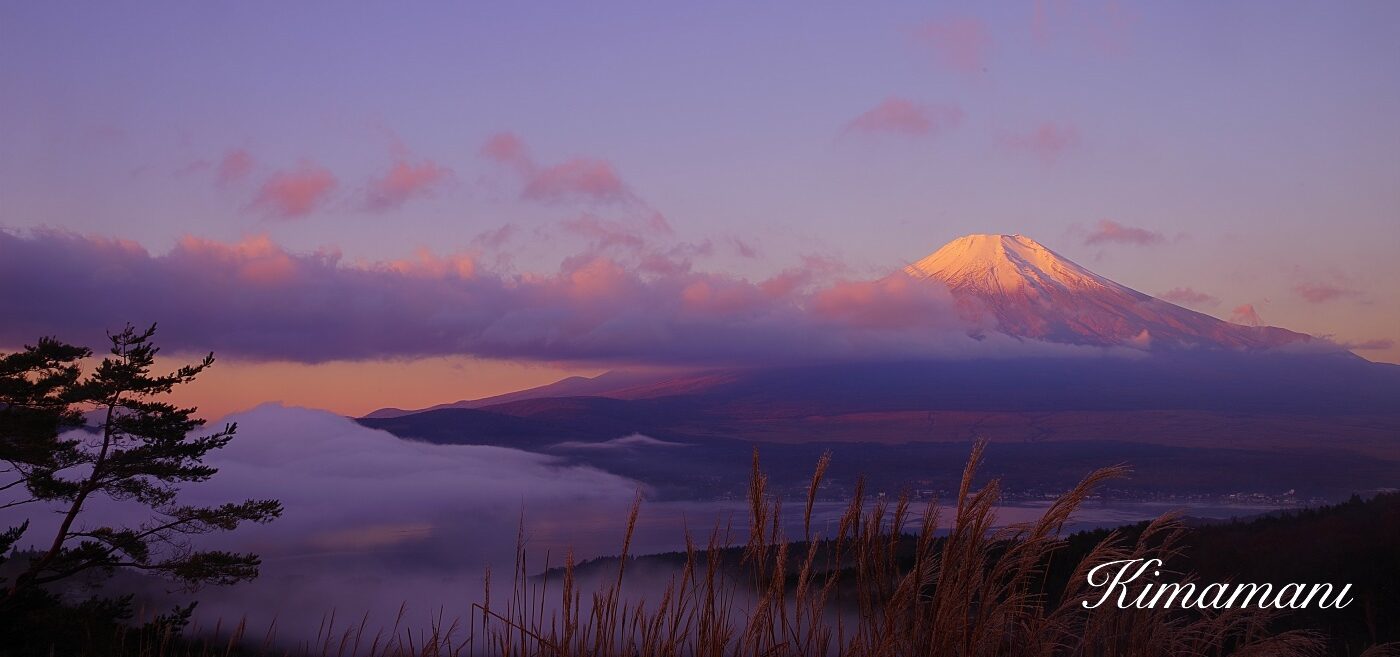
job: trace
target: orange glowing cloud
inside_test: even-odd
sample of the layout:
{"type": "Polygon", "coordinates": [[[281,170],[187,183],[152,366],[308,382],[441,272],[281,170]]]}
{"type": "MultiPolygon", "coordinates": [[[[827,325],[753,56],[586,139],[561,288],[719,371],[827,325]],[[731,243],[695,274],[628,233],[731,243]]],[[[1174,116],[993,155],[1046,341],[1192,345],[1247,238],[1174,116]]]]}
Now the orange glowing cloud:
{"type": "Polygon", "coordinates": [[[396,160],[387,172],[370,183],[365,205],[371,210],[380,211],[395,209],[401,206],[410,199],[429,194],[451,174],[450,170],[430,160],[424,160],[415,164],[403,158],[396,160]]]}
{"type": "Polygon", "coordinates": [[[1263,321],[1253,304],[1243,304],[1233,309],[1230,316],[1230,321],[1239,324],[1251,326],[1259,326],[1263,325],[1263,321]]]}
{"type": "Polygon", "coordinates": [[[385,266],[390,270],[404,275],[434,278],[447,278],[470,279],[476,274],[477,267],[475,259],[468,254],[460,253],[442,257],[438,256],[426,248],[418,248],[413,259],[390,260],[385,266]]]}
{"type": "Polygon", "coordinates": [[[873,281],[841,282],[817,292],[813,300],[812,309],[818,316],[867,328],[894,329],[951,324],[948,310],[954,302],[947,288],[941,284],[924,279],[914,278],[902,272],[873,281]]]}
{"type": "Polygon", "coordinates": [[[576,158],[534,172],[528,180],[522,193],[523,198],[551,203],[580,198],[603,202],[612,202],[624,199],[627,195],[622,180],[612,165],[606,161],[588,158],[576,158]]]}
{"type": "Polygon", "coordinates": [[[721,316],[751,311],[756,308],[761,308],[765,302],[765,297],[751,285],[739,282],[708,279],[700,279],[686,285],[681,292],[683,307],[686,312],[698,315],[721,316]]]}
{"type": "Polygon", "coordinates": [[[490,136],[481,148],[482,156],[515,170],[524,180],[520,198],[543,203],[560,203],[572,201],[586,201],[598,203],[613,203],[634,200],[616,168],[608,161],[591,157],[575,157],[553,165],[539,165],[530,155],[523,141],[513,133],[503,132],[490,136]]]}
{"type": "MultiPolygon", "coordinates": [[[[274,400],[293,405],[312,407],[349,415],[362,415],[382,407],[419,408],[449,400],[481,398],[550,383],[569,376],[596,376],[603,369],[452,356],[406,360],[402,359],[338,361],[310,364],[284,361],[250,362],[221,356],[215,367],[188,385],[176,388],[174,403],[199,406],[201,417],[215,418],[274,400]]],[[[165,365],[178,367],[184,360],[171,357],[165,365]]]]}
{"type": "Polygon", "coordinates": [[[295,219],[305,217],[322,205],[338,185],[338,180],[329,170],[311,161],[303,161],[294,169],[274,173],[261,187],[251,207],[262,211],[272,218],[295,219]]]}
{"type": "Polygon", "coordinates": [[[237,279],[260,285],[272,285],[289,282],[296,277],[298,266],[297,260],[276,245],[265,235],[256,235],[233,244],[229,244],[187,236],[179,241],[175,253],[194,262],[202,261],[216,266],[222,265],[232,272],[237,279]]]}
{"type": "Polygon", "coordinates": [[[533,166],[523,141],[516,134],[509,132],[500,132],[489,137],[481,148],[482,155],[498,163],[527,168],[533,166]]]}

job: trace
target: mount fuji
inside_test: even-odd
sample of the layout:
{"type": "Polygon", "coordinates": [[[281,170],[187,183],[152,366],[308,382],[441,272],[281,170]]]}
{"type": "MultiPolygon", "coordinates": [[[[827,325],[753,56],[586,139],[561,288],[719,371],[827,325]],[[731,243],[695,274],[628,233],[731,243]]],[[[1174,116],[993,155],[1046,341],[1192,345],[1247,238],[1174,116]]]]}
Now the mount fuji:
{"type": "Polygon", "coordinates": [[[1238,325],[1169,303],[1104,278],[1075,263],[1030,238],[1020,235],[978,235],[960,237],[903,270],[909,276],[941,282],[950,289],[964,317],[976,324],[1014,337],[1086,345],[1178,346],[1183,347],[1208,346],[1238,349],[1263,349],[1313,340],[1310,336],[1280,328],[1238,325]]]}

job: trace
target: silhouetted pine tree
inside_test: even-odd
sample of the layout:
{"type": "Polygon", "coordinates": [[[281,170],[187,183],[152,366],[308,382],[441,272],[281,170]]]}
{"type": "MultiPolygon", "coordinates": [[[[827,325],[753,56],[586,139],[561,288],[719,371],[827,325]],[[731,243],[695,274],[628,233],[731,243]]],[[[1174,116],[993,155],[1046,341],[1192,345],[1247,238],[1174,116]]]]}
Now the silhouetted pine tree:
{"type": "MultiPolygon", "coordinates": [[[[82,362],[92,351],[45,338],[17,353],[0,356],[0,460],[7,464],[0,485],[0,508],[21,507],[57,509],[63,518],[53,536],[34,537],[35,551],[24,554],[26,564],[13,564],[18,573],[0,590],[0,614],[12,614],[20,601],[45,585],[82,574],[109,574],[122,567],[166,576],[190,584],[239,582],[257,577],[260,558],[255,554],[193,549],[189,536],[233,529],[245,522],[267,523],[282,514],[277,500],[249,500],[206,508],[178,503],[179,485],[206,480],[218,471],[203,462],[207,454],[228,444],[237,430],[233,423],[206,435],[196,435],[205,421],[194,417],[195,408],[183,408],[158,400],[178,385],[188,383],[213,363],[213,356],[165,375],[151,374],[158,348],[150,342],[156,327],[139,332],[130,326],[111,336],[112,351],[87,377],[82,375],[82,362]],[[129,526],[90,514],[89,503],[98,496],[142,504],[151,511],[148,520],[129,526]],[[84,413],[100,418],[93,433],[67,431],[82,425],[84,413]]],[[[0,532],[0,549],[7,550],[22,540],[30,522],[0,532]]]]}

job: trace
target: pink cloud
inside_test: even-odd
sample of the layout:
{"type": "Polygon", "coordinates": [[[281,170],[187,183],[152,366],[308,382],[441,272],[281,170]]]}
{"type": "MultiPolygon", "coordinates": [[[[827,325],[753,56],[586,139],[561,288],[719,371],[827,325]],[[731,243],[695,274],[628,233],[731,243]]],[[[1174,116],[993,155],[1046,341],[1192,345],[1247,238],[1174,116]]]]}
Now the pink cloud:
{"type": "Polygon", "coordinates": [[[968,74],[978,73],[985,69],[992,49],[992,39],[985,23],[979,19],[971,17],[957,17],[925,22],[914,30],[914,40],[932,50],[937,62],[948,69],[959,73],[968,74]]]}
{"type": "Polygon", "coordinates": [[[544,203],[559,203],[579,200],[600,203],[612,203],[631,200],[632,196],[615,167],[605,160],[588,157],[577,157],[552,165],[540,165],[530,155],[523,141],[513,133],[503,132],[491,136],[482,146],[481,155],[499,164],[515,169],[523,179],[521,198],[544,203]]]}
{"type": "Polygon", "coordinates": [[[527,168],[532,168],[533,165],[523,142],[518,136],[510,132],[502,132],[493,135],[486,140],[481,149],[482,155],[498,163],[513,165],[523,165],[527,168]]]}
{"type": "Polygon", "coordinates": [[[1214,307],[1219,305],[1220,300],[1216,297],[1189,287],[1178,287],[1158,295],[1161,299],[1181,305],[1214,307]]]}
{"type": "Polygon", "coordinates": [[[221,185],[227,185],[242,181],[250,175],[254,166],[254,159],[248,151],[240,148],[228,151],[221,159],[216,171],[216,182],[221,185]]]}
{"type": "Polygon", "coordinates": [[[891,97],[858,116],[847,124],[844,131],[848,133],[875,134],[891,134],[918,136],[937,134],[957,126],[963,118],[963,111],[955,105],[923,105],[903,98],[891,97]]]}
{"type": "Polygon", "coordinates": [[[370,184],[366,200],[367,208],[378,211],[396,209],[412,198],[428,195],[442,182],[450,176],[450,170],[430,160],[424,160],[416,164],[411,163],[404,158],[398,158],[384,175],[374,180],[370,184]]]}
{"type": "Polygon", "coordinates": [[[1303,283],[1296,285],[1293,289],[1295,293],[1309,303],[1323,303],[1339,299],[1358,295],[1359,291],[1352,289],[1327,283],[1319,282],[1315,283],[1303,283]]]}
{"type": "Polygon", "coordinates": [[[1237,324],[1252,326],[1262,326],[1263,322],[1260,316],[1252,304],[1243,304],[1233,309],[1230,316],[1230,321],[1237,324]]]}
{"type": "Polygon", "coordinates": [[[956,325],[957,321],[944,311],[955,304],[946,286],[900,272],[874,281],[840,282],[816,293],[812,304],[813,312],[820,317],[849,323],[860,327],[886,329],[908,329],[922,327],[956,325]]]}
{"type": "Polygon", "coordinates": [[[295,169],[276,172],[263,184],[253,202],[251,207],[262,210],[274,218],[293,219],[304,217],[319,207],[338,185],[338,181],[330,171],[313,162],[303,161],[295,169]]]}
{"type": "Polygon", "coordinates": [[[614,167],[606,161],[589,158],[575,158],[556,165],[533,171],[527,180],[522,192],[522,198],[549,203],[580,199],[601,202],[615,202],[627,199],[626,188],[614,167]]]}
{"type": "Polygon", "coordinates": [[[230,274],[233,279],[256,285],[275,285],[287,283],[296,275],[297,265],[296,259],[276,245],[265,234],[248,238],[236,243],[225,243],[187,236],[179,240],[176,252],[191,262],[205,262],[230,274]]]}
{"type": "Polygon", "coordinates": [[[1127,226],[1113,220],[1101,220],[1096,226],[1086,237],[1084,241],[1085,245],[1114,244],[1124,244],[1140,246],[1147,246],[1162,243],[1165,239],[1161,233],[1137,227],[1127,226]]]}
{"type": "Polygon", "coordinates": [[[1068,151],[1079,144],[1079,134],[1077,128],[1071,124],[1065,123],[1043,122],[1027,133],[1009,135],[1004,140],[1004,144],[1013,151],[1027,153],[1039,158],[1048,165],[1055,162],[1068,151]]]}
{"type": "Polygon", "coordinates": [[[683,313],[694,316],[717,315],[734,315],[763,309],[767,302],[767,298],[753,286],[743,281],[717,279],[702,277],[687,283],[680,292],[683,313]]]}
{"type": "Polygon", "coordinates": [[[477,270],[476,260],[468,254],[458,253],[443,257],[438,256],[426,248],[419,248],[413,257],[388,261],[385,266],[388,270],[401,274],[432,279],[443,279],[447,278],[468,279],[472,278],[477,270]]]}
{"type": "Polygon", "coordinates": [[[770,297],[779,298],[798,293],[831,278],[849,273],[849,267],[844,263],[832,257],[809,254],[802,256],[800,265],[786,269],[758,284],[761,291],[770,297]]]}

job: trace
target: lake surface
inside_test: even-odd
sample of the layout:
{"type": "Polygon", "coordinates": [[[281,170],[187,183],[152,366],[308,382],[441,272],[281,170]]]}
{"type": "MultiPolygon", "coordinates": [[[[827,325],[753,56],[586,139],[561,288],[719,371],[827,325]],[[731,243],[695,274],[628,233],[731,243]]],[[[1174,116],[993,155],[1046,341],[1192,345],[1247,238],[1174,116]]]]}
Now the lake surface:
{"type": "MultiPolygon", "coordinates": [[[[393,626],[402,606],[405,616],[401,624],[427,627],[437,617],[469,619],[472,603],[481,600],[486,569],[493,571],[493,590],[502,591],[509,586],[518,536],[526,546],[526,572],[537,573],[549,566],[560,566],[571,548],[577,560],[616,555],[621,549],[628,509],[626,502],[595,503],[512,509],[502,515],[515,519],[512,525],[488,522],[475,525],[473,517],[369,526],[290,544],[263,542],[256,546],[265,559],[260,579],[233,587],[209,587],[198,593],[197,621],[204,627],[245,620],[250,628],[265,628],[275,622],[279,636],[296,641],[311,640],[313,631],[333,615],[377,627],[393,626]]],[[[702,547],[716,527],[728,530],[734,544],[747,538],[748,506],[742,501],[677,502],[642,502],[631,550],[634,555],[683,550],[687,530],[702,547]]],[[[1197,518],[1225,519],[1252,516],[1279,508],[1275,506],[1217,504],[1176,505],[1166,503],[1091,501],[1080,508],[1067,530],[1117,526],[1153,518],[1175,509],[1197,518]]],[[[1049,501],[1006,504],[997,508],[998,526],[1035,521],[1049,508],[1049,501]]],[[[814,534],[830,537],[847,505],[836,502],[818,502],[813,509],[814,534]]],[[[783,504],[783,530],[793,539],[801,539],[803,501],[783,504]]],[[[167,591],[149,591],[147,601],[161,609],[182,597],[167,591]]],[[[651,580],[636,584],[638,590],[659,589],[666,574],[650,573],[651,580]]],[[[946,529],[953,510],[943,508],[940,528],[946,529]]],[[[916,502],[912,511],[922,513],[924,504],[916,502]]]]}
{"type": "MultiPolygon", "coordinates": [[[[741,544],[747,537],[750,510],[747,503],[740,501],[668,501],[642,503],[632,544],[632,554],[658,553],[684,549],[686,531],[702,546],[717,526],[722,534],[727,530],[741,544]]],[[[1183,503],[1091,500],[1080,507],[1066,528],[1068,532],[1119,526],[1156,518],[1168,512],[1179,511],[1191,517],[1220,520],[1257,515],[1284,508],[1277,505],[1205,503],[1183,503]]],[[[592,514],[584,512],[573,515],[570,522],[526,523],[528,546],[531,550],[547,549],[558,555],[572,546],[578,557],[611,556],[619,551],[625,530],[625,519],[605,513],[592,514]]],[[[1050,506],[1050,500],[1001,504],[996,510],[999,527],[1038,520],[1050,506]]],[[[819,501],[813,506],[812,529],[814,535],[828,537],[834,535],[849,504],[843,502],[819,501]]],[[[805,501],[786,501],[782,508],[782,526],[789,539],[800,540],[803,536],[803,514],[805,501]]],[[[946,530],[953,519],[955,509],[941,505],[939,528],[946,530]]],[[[923,514],[925,502],[911,502],[911,514],[923,514]]]]}

